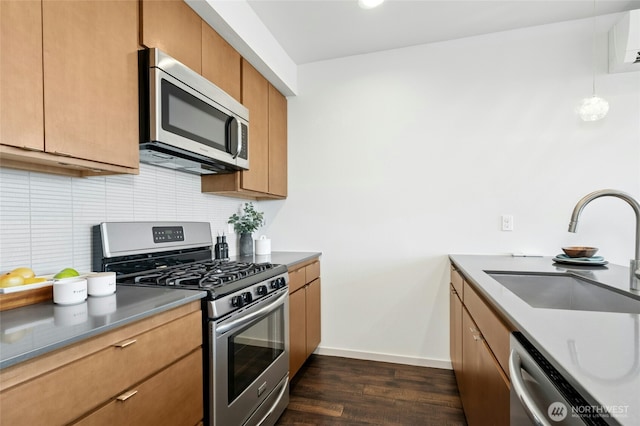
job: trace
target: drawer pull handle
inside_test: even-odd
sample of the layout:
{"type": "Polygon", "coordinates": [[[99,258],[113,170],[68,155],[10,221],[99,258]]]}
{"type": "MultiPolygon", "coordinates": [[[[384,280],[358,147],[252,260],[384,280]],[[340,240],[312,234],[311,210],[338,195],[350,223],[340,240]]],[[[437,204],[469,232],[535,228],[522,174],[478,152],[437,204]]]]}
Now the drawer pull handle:
{"type": "Polygon", "coordinates": [[[482,335],[473,335],[473,339],[476,341],[482,341],[483,339],[482,335]]]}
{"type": "Polygon", "coordinates": [[[126,392],[117,397],[117,400],[123,402],[127,400],[133,396],[138,393],[138,390],[132,390],[127,392],[126,392]]]}
{"type": "Polygon", "coordinates": [[[115,344],[115,347],[120,348],[125,348],[137,342],[137,339],[132,339],[119,343],[115,344]]]}
{"type": "Polygon", "coordinates": [[[469,327],[469,330],[473,333],[479,332],[479,330],[477,328],[473,327],[469,327]]]}

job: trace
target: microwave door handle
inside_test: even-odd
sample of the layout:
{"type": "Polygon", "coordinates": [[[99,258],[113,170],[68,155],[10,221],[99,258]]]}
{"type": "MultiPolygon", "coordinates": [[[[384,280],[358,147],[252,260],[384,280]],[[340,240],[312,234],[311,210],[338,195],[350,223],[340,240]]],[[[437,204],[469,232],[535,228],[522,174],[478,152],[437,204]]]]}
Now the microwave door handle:
{"type": "Polygon", "coordinates": [[[237,126],[237,136],[238,140],[237,147],[237,151],[234,156],[234,159],[238,157],[240,154],[242,150],[242,123],[238,120],[236,120],[237,126]]]}
{"type": "Polygon", "coordinates": [[[241,131],[240,122],[234,117],[232,116],[227,119],[226,125],[226,133],[227,131],[226,139],[227,149],[229,153],[233,155],[233,159],[237,158],[242,148],[241,143],[241,131]],[[231,152],[234,142],[236,143],[235,152],[231,152]]]}
{"type": "Polygon", "coordinates": [[[509,362],[509,368],[512,387],[526,412],[536,425],[543,426],[551,426],[540,409],[535,403],[533,399],[527,390],[521,372],[523,367],[521,358],[517,351],[512,349],[510,353],[509,362]]]}

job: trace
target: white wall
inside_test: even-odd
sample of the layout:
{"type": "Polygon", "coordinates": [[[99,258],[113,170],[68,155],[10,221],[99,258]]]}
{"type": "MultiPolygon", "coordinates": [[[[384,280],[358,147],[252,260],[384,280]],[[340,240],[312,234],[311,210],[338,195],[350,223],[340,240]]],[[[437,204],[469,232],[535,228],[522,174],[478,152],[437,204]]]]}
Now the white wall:
{"type": "MultiPolygon", "coordinates": [[[[66,267],[73,267],[80,271],[91,271],[91,227],[105,221],[210,221],[213,235],[227,231],[227,218],[242,206],[243,200],[200,193],[200,177],[167,169],[141,164],[139,175],[75,178],[0,168],[0,273],[21,266],[31,266],[37,274],[54,273],[66,267]]],[[[234,233],[228,239],[231,254],[236,253],[236,238],[234,233]]]]}
{"type": "Polygon", "coordinates": [[[582,123],[573,110],[582,97],[591,95],[591,19],[569,22],[309,64],[299,68],[299,96],[289,99],[289,200],[262,204],[275,216],[270,228],[274,249],[322,250],[322,353],[441,366],[448,366],[448,253],[494,253],[533,252],[555,256],[563,245],[594,244],[609,261],[626,265],[634,252],[634,212],[620,199],[599,199],[585,209],[577,234],[568,234],[567,227],[573,206],[584,195],[599,188],[618,188],[640,199],[640,73],[607,74],[606,67],[606,32],[616,16],[598,18],[597,55],[597,89],[612,104],[609,116],[602,122],[582,123]],[[500,232],[500,214],[514,215],[515,231],[500,232]]]}

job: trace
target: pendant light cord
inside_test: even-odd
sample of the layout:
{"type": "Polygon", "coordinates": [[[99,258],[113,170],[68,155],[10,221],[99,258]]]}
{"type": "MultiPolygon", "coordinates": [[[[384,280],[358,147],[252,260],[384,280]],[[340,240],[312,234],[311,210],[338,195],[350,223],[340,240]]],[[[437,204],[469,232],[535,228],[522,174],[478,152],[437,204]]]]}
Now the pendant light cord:
{"type": "Polygon", "coordinates": [[[595,73],[596,75],[596,0],[593,0],[592,21],[593,28],[592,35],[592,95],[596,97],[595,73]]]}

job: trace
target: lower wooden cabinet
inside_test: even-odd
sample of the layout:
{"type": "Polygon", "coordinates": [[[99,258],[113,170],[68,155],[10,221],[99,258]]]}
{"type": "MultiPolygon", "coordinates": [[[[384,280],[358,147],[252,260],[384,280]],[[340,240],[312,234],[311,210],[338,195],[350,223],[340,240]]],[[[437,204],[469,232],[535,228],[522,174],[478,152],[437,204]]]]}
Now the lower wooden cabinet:
{"type": "Polygon", "coordinates": [[[463,383],[461,379],[462,357],[462,317],[463,305],[458,293],[453,286],[450,286],[450,355],[453,369],[456,375],[456,379],[460,393],[463,393],[463,383]]]}
{"type": "Polygon", "coordinates": [[[450,355],[467,422],[470,426],[479,425],[509,425],[510,382],[500,360],[508,358],[508,339],[512,328],[499,317],[458,272],[452,269],[452,279],[450,299],[450,355]]]}
{"type": "Polygon", "coordinates": [[[289,301],[290,331],[290,363],[289,376],[293,377],[311,354],[318,346],[321,340],[321,293],[320,262],[316,260],[309,264],[298,267],[289,272],[290,278],[290,297],[289,301]]]}
{"type": "Polygon", "coordinates": [[[135,386],[119,395],[105,406],[74,424],[83,426],[138,425],[194,425],[202,420],[203,389],[202,370],[202,350],[198,349],[145,381],[135,386]]]}
{"type": "Polygon", "coordinates": [[[464,411],[469,425],[509,425],[509,383],[479,330],[466,309],[462,308],[462,373],[460,378],[462,383],[461,397],[464,411]]]}
{"type": "Polygon", "coordinates": [[[0,371],[0,418],[2,424],[42,424],[44,418],[47,425],[79,424],[130,425],[159,424],[194,425],[203,419],[202,338],[202,315],[199,301],[147,318],[0,371]],[[180,416],[178,421],[175,412],[180,416]]]}

